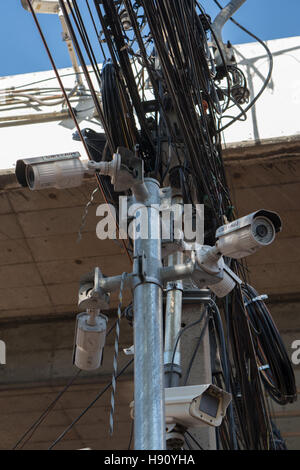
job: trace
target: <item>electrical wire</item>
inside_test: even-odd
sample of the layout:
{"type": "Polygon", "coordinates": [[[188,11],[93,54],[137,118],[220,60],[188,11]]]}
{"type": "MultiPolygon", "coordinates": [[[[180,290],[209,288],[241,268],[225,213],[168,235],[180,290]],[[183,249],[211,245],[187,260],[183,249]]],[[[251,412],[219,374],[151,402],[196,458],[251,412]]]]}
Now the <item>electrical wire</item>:
{"type": "MultiPolygon", "coordinates": [[[[195,0],[147,0],[115,2],[93,0],[101,28],[99,32],[88,1],[86,3],[105,62],[101,74],[87,29],[77,1],[59,0],[76,51],[91,95],[107,138],[105,150],[98,141],[89,140],[82,135],[69,100],[65,100],[89,157],[96,152],[102,159],[113,153],[119,144],[131,150],[138,144],[140,157],[144,160],[146,176],[156,176],[162,184],[167,180],[172,186],[181,189],[185,203],[205,203],[205,219],[209,221],[206,237],[210,244],[214,242],[215,227],[235,217],[223,163],[220,133],[235,122],[245,118],[246,114],[265,90],[271,78],[273,63],[272,55],[266,44],[232,19],[234,23],[263,45],[269,58],[269,72],[258,94],[248,103],[246,76],[237,66],[227,66],[223,53],[202,6],[195,0]],[[209,29],[220,55],[225,83],[219,81],[208,49],[207,34],[209,29]],[[143,69],[147,70],[155,104],[154,108],[148,113],[142,82],[143,69]],[[78,34],[101,90],[102,108],[79,44],[78,34]],[[119,15],[123,6],[128,13],[130,28],[126,28],[119,15]],[[225,112],[235,107],[241,112],[235,116],[229,116],[225,112]],[[230,122],[221,127],[221,121],[229,117],[230,122]],[[73,24],[69,17],[66,6],[70,8],[73,24]],[[207,30],[201,19],[206,18],[207,30]],[[104,53],[103,41],[109,54],[104,53]],[[220,99],[225,102],[221,108],[220,99]],[[137,65],[142,67],[139,73],[137,65]]],[[[221,370],[213,379],[233,394],[234,410],[230,404],[229,414],[220,430],[220,438],[225,448],[268,449],[275,444],[268,409],[263,395],[261,379],[272,395],[280,399],[287,395],[282,388],[291,389],[291,378],[284,385],[278,355],[271,375],[264,371],[258,371],[257,360],[262,364],[266,358],[265,348],[270,353],[270,346],[260,344],[252,309],[245,310],[242,290],[237,289],[225,300],[226,339],[219,309],[213,301],[209,304],[210,316],[205,327],[209,324],[215,336],[216,347],[221,359],[221,370]],[[259,345],[257,353],[254,345],[259,345]]],[[[199,319],[181,330],[176,338],[172,360],[172,366],[180,338],[187,329],[200,323],[204,317],[206,309],[199,319]]],[[[35,15],[33,15],[65,97],[67,96],[35,15]]],[[[113,198],[108,185],[97,176],[105,201],[113,198]]],[[[245,282],[246,274],[244,265],[233,262],[232,268],[245,282]]],[[[204,333],[204,328],[185,374],[187,380],[204,333]]],[[[50,447],[54,447],[64,436],[70,427],[50,447]]],[[[129,248],[123,243],[130,261],[129,248]]],[[[267,317],[264,310],[264,325],[267,317]]],[[[281,352],[280,343],[275,343],[281,352]]]]}
{"type": "Polygon", "coordinates": [[[240,444],[244,449],[253,450],[270,450],[272,441],[272,429],[269,415],[260,375],[257,364],[256,355],[251,329],[245,311],[242,296],[241,288],[236,288],[232,293],[228,307],[227,316],[227,326],[229,329],[231,353],[234,366],[231,369],[232,374],[231,381],[231,388],[233,396],[236,415],[239,430],[240,444]]]}
{"type": "Polygon", "coordinates": [[[285,347],[278,330],[266,305],[252,286],[245,284],[242,289],[245,306],[250,323],[260,372],[266,389],[271,398],[280,405],[284,405],[294,402],[297,398],[297,391],[294,371],[285,347]]]}
{"type": "Polygon", "coordinates": [[[28,429],[21,437],[17,442],[12,448],[12,450],[16,450],[18,446],[22,443],[19,449],[22,449],[29,441],[31,439],[38,428],[55,406],[60,399],[70,387],[78,377],[82,370],[78,370],[71,378],[64,388],[61,390],[55,398],[48,406],[40,416],[28,429]]]}
{"type": "Polygon", "coordinates": [[[172,374],[174,363],[175,356],[179,342],[181,337],[186,331],[194,326],[195,326],[202,322],[207,312],[204,310],[201,315],[200,318],[193,322],[187,325],[180,330],[175,341],[174,348],[173,350],[171,363],[170,374],[172,374]]]}
{"type": "MultiPolygon", "coordinates": [[[[80,374],[81,374],[82,370],[78,370],[71,378],[66,385],[58,394],[55,398],[48,406],[40,416],[27,430],[21,437],[13,447],[12,450],[16,450],[19,444],[28,436],[28,437],[22,444],[20,448],[21,449],[26,445],[33,436],[36,431],[49,414],[54,408],[57,403],[74,382],[80,374]]],[[[112,325],[109,329],[106,334],[106,339],[116,327],[118,320],[118,318],[112,325]]],[[[121,313],[123,317],[126,309],[121,313]]]]}
{"type": "MultiPolygon", "coordinates": [[[[198,351],[200,347],[209,322],[209,316],[206,316],[206,318],[200,334],[193,353],[189,363],[187,369],[185,377],[183,381],[183,385],[186,386],[188,382],[189,376],[194,362],[198,351]]],[[[206,309],[206,313],[207,315],[207,311],[206,309]]]]}
{"type": "MultiPolygon", "coordinates": [[[[34,10],[31,4],[30,0],[26,0],[41,38],[56,76],[66,101],[71,115],[76,127],[82,143],[89,159],[92,159],[87,145],[81,131],[74,111],[72,107],[58,71],[51,53],[44,35],[34,10]]],[[[77,41],[63,0],[58,0],[61,8],[78,55],[94,101],[98,113],[104,124],[104,130],[106,126],[103,119],[103,115],[99,103],[98,98],[91,81],[90,77],[77,41]]],[[[101,177],[97,172],[96,174],[96,178],[100,189],[104,199],[107,204],[107,200],[101,177]]],[[[124,239],[121,239],[122,243],[130,263],[132,263],[131,257],[124,239]]],[[[117,220],[116,222],[117,230],[119,230],[117,220]]],[[[109,135],[107,137],[109,140],[109,135]]]]}
{"type": "MultiPolygon", "coordinates": [[[[221,359],[221,363],[225,388],[228,393],[232,393],[230,381],[230,366],[224,331],[223,325],[221,317],[220,311],[215,301],[212,298],[209,303],[211,308],[212,321],[215,332],[215,337],[217,341],[219,352],[221,359]]],[[[230,443],[228,446],[229,449],[238,450],[237,435],[236,424],[235,424],[233,404],[232,405],[232,401],[229,405],[227,414],[229,423],[229,427],[230,443]]]]}
{"type": "MultiPolygon", "coordinates": [[[[99,392],[95,398],[77,417],[77,418],[72,421],[72,422],[60,435],[51,445],[48,449],[48,450],[52,450],[64,437],[73,427],[92,407],[104,394],[112,385],[112,381],[111,380],[104,388],[104,389],[99,392]]],[[[133,363],[134,359],[130,359],[125,365],[118,373],[116,377],[116,379],[120,377],[128,368],[132,363],[133,363]]]]}
{"type": "Polygon", "coordinates": [[[187,431],[186,429],[185,434],[187,434],[191,440],[195,443],[200,450],[204,450],[202,446],[200,444],[188,430],[187,431]]]}
{"type": "Polygon", "coordinates": [[[131,448],[132,443],[133,439],[134,431],[134,420],[132,419],[130,432],[129,441],[128,445],[127,450],[130,450],[131,448]]]}
{"type": "MultiPolygon", "coordinates": [[[[269,59],[269,68],[267,76],[261,88],[257,94],[249,104],[243,111],[234,118],[233,118],[231,122],[222,127],[218,132],[222,132],[223,131],[240,119],[241,116],[249,111],[254,105],[263,93],[267,87],[271,79],[273,70],[273,57],[266,43],[239,23],[233,18],[229,18],[233,23],[258,42],[263,46],[266,52],[269,59]]],[[[223,8],[218,0],[213,0],[221,10],[223,8]]]]}

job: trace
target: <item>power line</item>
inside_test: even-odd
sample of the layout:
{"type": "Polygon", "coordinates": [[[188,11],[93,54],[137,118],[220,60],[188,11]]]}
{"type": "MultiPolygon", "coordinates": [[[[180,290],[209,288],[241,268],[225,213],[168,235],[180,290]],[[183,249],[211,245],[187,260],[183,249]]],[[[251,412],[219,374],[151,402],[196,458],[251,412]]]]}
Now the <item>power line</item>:
{"type": "MultiPolygon", "coordinates": [[[[52,450],[64,437],[73,427],[86,413],[97,401],[98,399],[102,397],[107,390],[112,386],[112,381],[110,381],[104,388],[101,392],[99,392],[95,398],[80,414],[60,435],[51,445],[48,449],[48,450],[52,450]]],[[[128,368],[134,361],[134,359],[131,359],[120,371],[116,376],[116,379],[120,377],[128,368]]]]}
{"type": "MultiPolygon", "coordinates": [[[[267,76],[260,90],[255,97],[243,111],[235,117],[229,123],[225,125],[220,129],[218,131],[219,133],[223,131],[233,124],[238,120],[253,107],[256,102],[260,97],[263,93],[268,85],[271,79],[273,70],[273,56],[265,42],[263,41],[253,33],[251,32],[239,23],[233,18],[229,18],[233,23],[257,41],[263,46],[267,53],[269,60],[269,68],[267,76]]],[[[219,0],[214,0],[214,1],[220,9],[224,9],[218,1],[219,0]]]]}
{"type": "MultiPolygon", "coordinates": [[[[58,394],[55,398],[48,406],[40,416],[30,427],[22,436],[17,442],[11,450],[15,450],[18,446],[25,438],[29,433],[31,433],[25,441],[20,448],[21,449],[27,444],[34,434],[38,428],[48,415],[54,408],[57,403],[74,382],[83,370],[78,370],[71,378],[66,385],[58,394]]],[[[107,332],[106,337],[107,338],[117,325],[118,320],[116,320],[107,332]]],[[[121,315],[123,316],[124,311],[121,315]]]]}
{"type": "Polygon", "coordinates": [[[70,387],[81,373],[81,369],[75,373],[75,374],[69,381],[65,387],[63,388],[55,398],[48,406],[45,410],[40,416],[30,427],[22,436],[17,442],[12,449],[12,450],[16,450],[16,449],[20,443],[24,440],[27,435],[29,437],[23,442],[21,447],[19,448],[21,449],[25,446],[30,439],[31,439],[38,428],[48,415],[53,409],[57,403],[64,394],[70,387]]]}

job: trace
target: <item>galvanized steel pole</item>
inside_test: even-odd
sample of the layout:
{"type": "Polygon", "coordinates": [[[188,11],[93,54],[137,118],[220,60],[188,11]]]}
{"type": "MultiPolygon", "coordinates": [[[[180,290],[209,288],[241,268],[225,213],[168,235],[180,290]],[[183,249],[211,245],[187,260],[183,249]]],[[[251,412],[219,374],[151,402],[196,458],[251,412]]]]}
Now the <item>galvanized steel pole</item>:
{"type": "Polygon", "coordinates": [[[159,206],[160,202],[160,193],[158,181],[148,178],[144,180],[149,194],[142,204],[136,204],[134,209],[135,223],[134,262],[134,279],[133,283],[134,293],[134,342],[135,352],[134,385],[135,389],[134,394],[135,450],[165,450],[165,415],[163,369],[163,323],[162,290],[160,275],[162,263],[161,258],[161,234],[159,206]],[[141,212],[146,210],[147,214],[143,221],[147,220],[148,236],[143,237],[141,232],[145,230],[145,226],[138,225],[141,212]]]}
{"type": "MultiPolygon", "coordinates": [[[[166,305],[165,318],[165,333],[164,356],[164,362],[165,384],[166,387],[172,387],[179,386],[181,374],[180,347],[179,342],[176,346],[177,339],[181,328],[182,306],[182,301],[183,283],[181,279],[177,281],[172,281],[167,283],[166,305]]],[[[180,265],[183,263],[184,257],[182,252],[178,251],[168,256],[168,266],[180,265]]],[[[180,217],[180,226],[182,225],[183,205],[183,200],[181,196],[175,196],[172,200],[172,206],[176,206],[179,210],[173,215],[180,217]]]]}

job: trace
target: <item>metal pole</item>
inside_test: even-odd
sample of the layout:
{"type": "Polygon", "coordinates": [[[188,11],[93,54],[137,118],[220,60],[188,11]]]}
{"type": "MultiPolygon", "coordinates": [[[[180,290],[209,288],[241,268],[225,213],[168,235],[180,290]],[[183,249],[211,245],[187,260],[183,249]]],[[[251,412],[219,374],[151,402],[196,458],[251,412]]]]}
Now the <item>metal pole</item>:
{"type": "Polygon", "coordinates": [[[135,349],[134,374],[134,390],[135,450],[165,450],[165,416],[163,370],[163,333],[162,302],[162,288],[160,279],[161,265],[161,245],[160,214],[159,210],[160,198],[159,185],[157,181],[149,178],[144,180],[149,194],[143,205],[135,204],[135,238],[139,229],[145,229],[145,227],[138,227],[138,219],[142,211],[146,211],[146,215],[148,231],[148,237],[134,239],[134,264],[133,271],[135,275],[134,286],[134,345],[135,349]],[[155,209],[151,204],[158,205],[155,209]]]}
{"type": "MultiPolygon", "coordinates": [[[[165,386],[170,387],[179,386],[180,376],[181,378],[180,355],[180,344],[177,345],[176,351],[174,355],[176,341],[181,328],[182,304],[182,296],[183,284],[181,280],[176,282],[169,282],[167,286],[166,308],[165,319],[165,346],[164,359],[165,381],[165,386]]],[[[168,257],[168,264],[173,265],[177,263],[182,263],[183,259],[183,253],[178,252],[168,257]]]]}
{"type": "MultiPolygon", "coordinates": [[[[168,282],[167,287],[165,321],[164,369],[165,375],[165,387],[172,387],[179,386],[180,378],[181,377],[180,344],[177,344],[176,351],[175,349],[177,338],[181,328],[182,306],[182,298],[183,284],[182,280],[175,282],[168,282]]],[[[177,252],[168,256],[168,266],[179,265],[183,263],[184,257],[182,252],[177,252]]],[[[182,218],[183,210],[183,201],[181,196],[177,196],[172,198],[172,205],[179,207],[180,211],[175,213],[182,218]]]]}

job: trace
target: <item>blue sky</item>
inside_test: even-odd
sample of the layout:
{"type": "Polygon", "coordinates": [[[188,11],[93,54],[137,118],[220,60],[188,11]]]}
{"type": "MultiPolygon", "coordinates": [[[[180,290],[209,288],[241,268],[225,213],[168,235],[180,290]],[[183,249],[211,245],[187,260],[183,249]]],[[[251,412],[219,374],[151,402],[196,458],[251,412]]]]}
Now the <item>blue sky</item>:
{"type": "MultiPolygon", "coordinates": [[[[0,76],[14,75],[51,69],[51,65],[45,52],[31,14],[23,9],[21,5],[21,0],[0,0],[2,8],[0,14],[0,34],[1,38],[0,69],[0,76]]],[[[300,35],[300,0],[253,0],[248,0],[236,14],[235,18],[259,37],[264,40],[300,35]]],[[[70,66],[70,60],[65,46],[61,40],[61,28],[57,15],[39,15],[38,17],[57,65],[60,68],[70,66]]],[[[224,40],[229,40],[234,44],[254,41],[230,22],[224,29],[224,40]]],[[[202,0],[201,4],[213,19],[217,13],[218,9],[212,0],[202,0]]],[[[84,0],[78,0],[79,6],[85,4],[84,0]]],[[[228,1],[220,0],[221,4],[225,5],[228,1]]],[[[97,58],[101,59],[100,53],[97,58]]]]}

